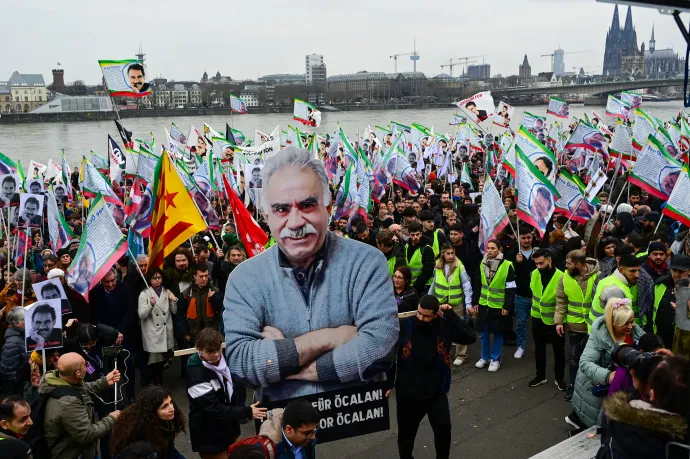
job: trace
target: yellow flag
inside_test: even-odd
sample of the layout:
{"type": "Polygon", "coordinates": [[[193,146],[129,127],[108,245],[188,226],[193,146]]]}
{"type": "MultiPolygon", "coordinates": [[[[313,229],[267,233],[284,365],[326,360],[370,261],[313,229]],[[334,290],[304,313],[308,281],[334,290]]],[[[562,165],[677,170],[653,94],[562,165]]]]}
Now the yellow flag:
{"type": "Polygon", "coordinates": [[[184,185],[167,153],[163,153],[158,161],[154,174],[154,184],[153,188],[154,204],[150,237],[149,259],[149,267],[157,267],[162,268],[165,257],[171,253],[182,243],[199,232],[205,230],[207,226],[202,216],[184,185]]]}

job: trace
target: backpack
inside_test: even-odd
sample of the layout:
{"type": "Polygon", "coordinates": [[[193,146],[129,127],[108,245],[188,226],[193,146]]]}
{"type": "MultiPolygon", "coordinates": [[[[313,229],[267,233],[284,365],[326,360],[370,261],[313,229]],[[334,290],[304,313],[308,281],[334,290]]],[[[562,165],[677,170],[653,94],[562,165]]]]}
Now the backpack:
{"type": "Polygon", "coordinates": [[[232,452],[243,446],[248,446],[247,450],[255,450],[263,452],[267,459],[276,459],[276,447],[273,441],[264,436],[257,435],[257,436],[246,438],[233,443],[228,449],[228,454],[229,458],[232,457],[232,452]]]}
{"type": "Polygon", "coordinates": [[[76,396],[81,402],[81,396],[77,390],[69,386],[64,387],[59,387],[47,394],[41,396],[37,399],[36,403],[31,405],[32,411],[32,415],[33,425],[30,430],[28,436],[31,440],[29,441],[32,451],[33,459],[50,459],[50,452],[51,448],[47,441],[44,431],[45,411],[48,398],[60,399],[65,396],[76,396]]]}

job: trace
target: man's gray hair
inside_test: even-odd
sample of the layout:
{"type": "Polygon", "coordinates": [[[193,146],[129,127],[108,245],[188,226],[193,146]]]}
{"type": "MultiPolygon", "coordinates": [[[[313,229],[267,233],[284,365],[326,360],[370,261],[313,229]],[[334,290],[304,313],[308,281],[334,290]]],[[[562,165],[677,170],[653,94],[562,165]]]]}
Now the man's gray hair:
{"type": "Polygon", "coordinates": [[[331,201],[331,196],[328,184],[328,177],[324,165],[321,160],[316,159],[310,154],[308,150],[291,146],[282,150],[274,156],[268,159],[262,171],[263,194],[262,207],[266,213],[270,210],[266,192],[270,180],[274,173],[285,168],[294,167],[299,169],[312,171],[318,177],[323,189],[323,205],[328,206],[331,201]]]}
{"type": "Polygon", "coordinates": [[[24,320],[24,308],[20,307],[13,307],[7,315],[7,322],[13,327],[15,327],[24,320]]]}
{"type": "Polygon", "coordinates": [[[138,256],[137,254],[136,261],[137,263],[142,262],[149,259],[149,256],[146,254],[139,254],[138,256]]]}

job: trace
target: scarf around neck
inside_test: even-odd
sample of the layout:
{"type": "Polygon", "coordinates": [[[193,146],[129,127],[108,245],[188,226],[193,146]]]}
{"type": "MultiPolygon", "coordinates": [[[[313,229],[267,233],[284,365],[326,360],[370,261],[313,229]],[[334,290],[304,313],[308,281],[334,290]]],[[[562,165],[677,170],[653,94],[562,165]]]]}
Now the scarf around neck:
{"type": "Polygon", "coordinates": [[[485,257],[482,263],[484,266],[484,272],[487,280],[487,284],[491,283],[498,269],[499,265],[503,259],[503,253],[499,252],[497,256],[493,259],[489,259],[488,257],[485,257]]]}
{"type": "Polygon", "coordinates": [[[203,366],[211,370],[215,373],[219,380],[221,384],[226,386],[227,398],[229,400],[231,399],[233,392],[233,387],[230,370],[223,355],[221,353],[221,358],[219,363],[215,366],[201,359],[203,366]]]}

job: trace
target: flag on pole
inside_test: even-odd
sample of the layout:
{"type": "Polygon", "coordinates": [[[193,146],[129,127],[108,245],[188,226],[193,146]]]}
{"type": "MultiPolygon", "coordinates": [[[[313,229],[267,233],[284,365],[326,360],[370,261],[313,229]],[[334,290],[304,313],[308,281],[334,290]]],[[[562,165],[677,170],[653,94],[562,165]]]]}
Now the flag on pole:
{"type": "Polygon", "coordinates": [[[516,147],[517,166],[516,164],[518,197],[517,213],[519,219],[529,224],[539,231],[543,238],[547,224],[555,209],[555,203],[561,196],[555,187],[532,161],[521,151],[520,147],[516,147]]]}
{"type": "Polygon", "coordinates": [[[631,106],[609,94],[606,107],[606,115],[617,118],[625,120],[629,118],[631,110],[631,106]]]}
{"type": "Polygon", "coordinates": [[[47,218],[49,235],[53,252],[56,253],[61,249],[68,246],[70,242],[75,236],[72,230],[66,222],[62,214],[59,209],[53,190],[51,189],[46,192],[47,202],[47,218]]]}
{"type": "Polygon", "coordinates": [[[312,105],[299,99],[294,99],[294,108],[293,119],[300,122],[305,125],[313,127],[318,127],[321,122],[321,112],[312,105]]]}
{"type": "Polygon", "coordinates": [[[639,93],[628,91],[621,91],[621,101],[625,104],[631,107],[631,108],[636,109],[640,107],[642,102],[642,97],[639,93]]]}
{"type": "Polygon", "coordinates": [[[621,158],[624,160],[634,160],[637,155],[637,151],[633,147],[632,135],[627,125],[621,123],[617,126],[610,145],[609,146],[609,151],[612,157],[621,158]]]}
{"type": "Polygon", "coordinates": [[[244,114],[248,113],[247,106],[246,102],[242,99],[230,93],[230,104],[232,112],[239,114],[244,114]]]}
{"type": "Polygon", "coordinates": [[[228,196],[236,227],[237,233],[242,241],[248,256],[251,257],[257,255],[263,251],[265,246],[268,241],[268,237],[251,215],[230,185],[226,177],[223,175],[223,181],[226,192],[228,196]]]}
{"type": "Polygon", "coordinates": [[[476,94],[469,98],[461,101],[455,104],[466,113],[471,113],[476,117],[476,121],[480,123],[494,116],[495,108],[494,101],[490,91],[485,91],[476,94]]]}
{"type": "Polygon", "coordinates": [[[131,226],[128,231],[127,240],[127,244],[132,256],[136,259],[140,255],[145,253],[144,239],[142,235],[134,230],[131,226]]]}
{"type": "Polygon", "coordinates": [[[505,210],[500,194],[496,188],[494,182],[488,177],[484,184],[484,188],[482,194],[482,211],[480,215],[479,236],[479,249],[484,254],[486,243],[501,231],[509,224],[509,218],[505,210]]]}
{"type": "Polygon", "coordinates": [[[125,148],[129,149],[133,149],[134,147],[132,139],[132,132],[123,127],[121,123],[114,119],[115,124],[125,148]]]}
{"type": "Polygon", "coordinates": [[[155,170],[152,189],[153,197],[153,210],[149,252],[150,256],[149,267],[157,267],[162,268],[164,259],[177,248],[180,244],[199,232],[204,230],[208,227],[177,172],[168,154],[162,154],[155,170]]]}
{"type": "Polygon", "coordinates": [[[680,222],[686,226],[690,226],[690,199],[687,198],[690,196],[690,179],[688,173],[688,167],[687,164],[683,166],[681,173],[667,202],[662,211],[662,214],[680,222]]]}
{"type": "Polygon", "coordinates": [[[547,114],[549,114],[561,118],[568,118],[569,114],[569,105],[567,101],[557,98],[552,96],[549,101],[547,110],[547,114]]]}
{"type": "Polygon", "coordinates": [[[28,248],[31,248],[31,239],[27,237],[27,231],[22,228],[17,231],[16,241],[16,245],[14,251],[14,260],[16,260],[16,267],[24,267],[24,254],[27,250],[26,246],[28,243],[28,248]]]}
{"type": "Polygon", "coordinates": [[[13,174],[17,172],[17,163],[12,160],[4,154],[0,153],[0,175],[4,175],[13,174]]]}
{"type": "Polygon", "coordinates": [[[113,190],[111,184],[107,178],[97,170],[95,166],[84,157],[84,176],[82,189],[85,197],[90,198],[94,198],[100,193],[105,201],[119,205],[125,208],[121,200],[113,190]]]}
{"type": "Polygon", "coordinates": [[[108,135],[108,145],[110,165],[109,170],[109,175],[111,182],[115,182],[121,185],[124,185],[124,174],[126,167],[126,157],[124,153],[110,135],[108,135]]]}
{"type": "Polygon", "coordinates": [[[636,162],[628,178],[629,182],[640,187],[649,193],[663,200],[668,200],[680,176],[682,167],[680,162],[673,157],[659,140],[652,135],[650,135],[645,146],[640,153],[636,162]]]}
{"type": "Polygon", "coordinates": [[[335,199],[334,216],[334,220],[338,220],[343,217],[348,215],[357,208],[358,193],[356,177],[356,170],[354,164],[350,164],[341,183],[335,199]]]}
{"type": "Polygon", "coordinates": [[[633,145],[635,149],[640,150],[647,144],[648,137],[656,132],[656,126],[654,122],[646,112],[639,108],[635,110],[635,122],[633,128],[633,145]]]}
{"type": "Polygon", "coordinates": [[[121,231],[107,207],[106,200],[99,193],[91,203],[82,234],[78,251],[68,269],[67,276],[67,283],[88,302],[88,293],[103,277],[108,271],[127,251],[126,237],[121,231]]]}

